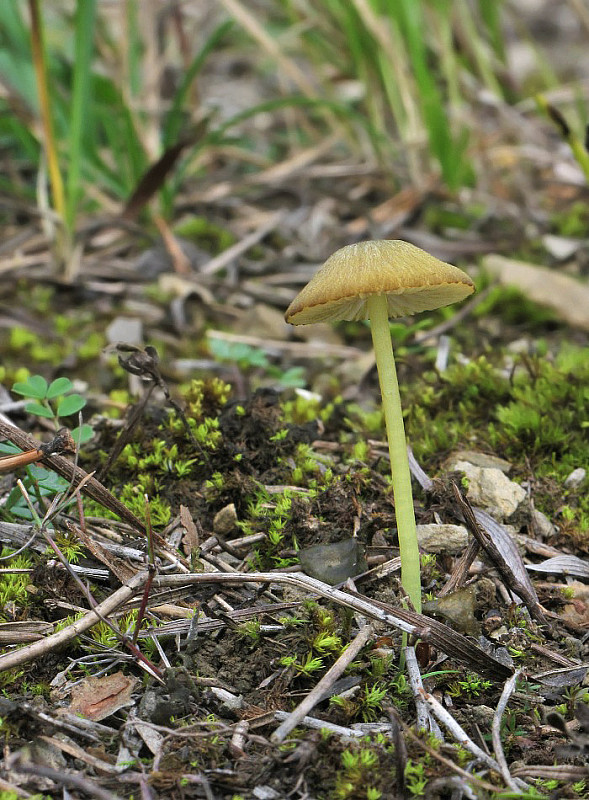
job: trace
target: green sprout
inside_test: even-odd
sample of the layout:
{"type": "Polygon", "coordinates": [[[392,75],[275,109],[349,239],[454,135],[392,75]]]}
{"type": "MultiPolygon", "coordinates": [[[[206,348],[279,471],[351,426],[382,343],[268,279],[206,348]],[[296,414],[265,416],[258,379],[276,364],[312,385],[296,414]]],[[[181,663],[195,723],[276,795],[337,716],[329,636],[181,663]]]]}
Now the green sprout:
{"type": "Polygon", "coordinates": [[[357,748],[344,750],[341,755],[343,771],[336,776],[335,797],[341,800],[348,798],[364,797],[368,800],[379,800],[382,796],[382,792],[376,787],[369,784],[373,779],[378,766],[378,755],[375,751],[366,748],[358,749],[357,748]]]}
{"type": "MultiPolygon", "coordinates": [[[[44,418],[52,420],[56,429],[61,426],[60,418],[68,417],[76,414],[86,406],[86,399],[78,393],[72,393],[73,383],[66,377],[58,377],[50,383],[41,375],[34,375],[13,384],[12,391],[28,399],[25,408],[25,412],[44,418]]],[[[75,442],[86,442],[92,434],[92,428],[88,425],[84,425],[80,428],[76,428],[71,432],[75,442]]]]}
{"type": "Polygon", "coordinates": [[[312,653],[308,653],[303,660],[299,661],[296,656],[285,656],[280,659],[280,664],[285,667],[292,668],[297,675],[302,676],[311,677],[316,672],[323,668],[323,659],[319,657],[314,657],[312,653]]]}
{"type": "Polygon", "coordinates": [[[424,796],[427,783],[427,778],[425,775],[425,767],[423,763],[415,763],[413,760],[409,759],[406,764],[404,773],[407,791],[414,797],[420,797],[424,796]]]}

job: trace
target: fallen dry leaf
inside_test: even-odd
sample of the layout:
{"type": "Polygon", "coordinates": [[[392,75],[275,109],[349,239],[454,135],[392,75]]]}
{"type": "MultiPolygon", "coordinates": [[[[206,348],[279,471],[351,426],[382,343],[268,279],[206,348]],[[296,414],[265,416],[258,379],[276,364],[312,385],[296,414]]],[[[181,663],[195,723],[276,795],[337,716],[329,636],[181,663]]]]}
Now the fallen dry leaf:
{"type": "Polygon", "coordinates": [[[491,254],[482,258],[482,264],[487,271],[504,285],[510,285],[519,288],[530,300],[554,310],[562,320],[577,328],[589,331],[589,286],[561,272],[532,264],[511,259],[495,254],[491,254]]]}
{"type": "Polygon", "coordinates": [[[111,715],[121,708],[132,704],[131,695],[138,682],[136,678],[125,676],[121,671],[101,678],[89,677],[76,686],[72,692],[72,698],[69,709],[70,712],[79,714],[93,721],[100,721],[111,715]]]}
{"type": "Polygon", "coordinates": [[[589,628],[589,587],[579,582],[570,582],[567,588],[574,589],[574,598],[562,608],[560,615],[563,619],[577,626],[584,628],[589,628]]]}
{"type": "Polygon", "coordinates": [[[200,540],[198,529],[187,506],[181,505],[180,508],[180,520],[185,532],[182,538],[182,542],[183,550],[186,556],[190,556],[192,553],[197,551],[199,546],[199,538],[200,540]]]}

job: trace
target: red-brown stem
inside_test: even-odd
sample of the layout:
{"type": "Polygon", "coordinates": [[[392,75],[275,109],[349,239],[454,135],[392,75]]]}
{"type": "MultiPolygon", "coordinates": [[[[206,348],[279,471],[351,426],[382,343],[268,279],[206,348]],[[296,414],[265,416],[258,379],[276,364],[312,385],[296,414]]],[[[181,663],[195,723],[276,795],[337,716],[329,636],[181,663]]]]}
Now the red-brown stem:
{"type": "Polygon", "coordinates": [[[42,451],[37,449],[34,449],[23,452],[0,457],[0,472],[9,471],[34,463],[42,459],[46,454],[42,451]]]}

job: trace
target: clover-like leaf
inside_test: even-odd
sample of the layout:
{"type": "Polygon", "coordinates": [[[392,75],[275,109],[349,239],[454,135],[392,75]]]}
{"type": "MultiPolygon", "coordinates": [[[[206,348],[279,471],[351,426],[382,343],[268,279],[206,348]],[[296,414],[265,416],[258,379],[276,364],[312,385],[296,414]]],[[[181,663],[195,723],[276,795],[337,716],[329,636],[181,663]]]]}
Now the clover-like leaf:
{"type": "Polygon", "coordinates": [[[40,375],[33,375],[23,382],[18,382],[13,385],[12,391],[23,396],[38,399],[45,399],[48,385],[46,380],[40,375]]]}
{"type": "Polygon", "coordinates": [[[84,423],[81,427],[79,426],[71,430],[71,434],[76,446],[79,444],[83,444],[88,441],[92,438],[94,432],[92,426],[88,424],[84,423]]]}
{"type": "Polygon", "coordinates": [[[52,381],[47,390],[46,395],[46,399],[53,399],[61,395],[64,395],[74,387],[72,383],[67,377],[60,377],[52,381]]]}
{"type": "Polygon", "coordinates": [[[53,419],[53,414],[51,410],[42,405],[38,403],[27,403],[25,406],[25,410],[29,413],[42,417],[46,418],[53,419]]]}
{"type": "Polygon", "coordinates": [[[74,414],[81,410],[86,404],[86,399],[78,394],[73,394],[63,398],[58,402],[57,412],[57,416],[64,417],[74,414]]]}

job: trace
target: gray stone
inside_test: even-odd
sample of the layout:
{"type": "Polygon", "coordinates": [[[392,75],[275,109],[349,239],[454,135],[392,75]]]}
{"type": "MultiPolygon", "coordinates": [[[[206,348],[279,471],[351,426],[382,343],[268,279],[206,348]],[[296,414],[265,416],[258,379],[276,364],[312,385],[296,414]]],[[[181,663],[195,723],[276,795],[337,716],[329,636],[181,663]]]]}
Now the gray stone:
{"type": "Polygon", "coordinates": [[[586,475],[586,469],[579,467],[572,471],[564,481],[564,486],[567,488],[576,488],[582,484],[585,479],[586,475]]]}
{"type": "Polygon", "coordinates": [[[511,470],[512,466],[510,462],[496,456],[483,453],[477,451],[461,450],[452,454],[445,464],[450,470],[455,469],[460,469],[455,465],[461,461],[465,461],[475,466],[482,468],[496,468],[507,474],[511,470]]]}
{"type": "Polygon", "coordinates": [[[547,516],[537,509],[533,509],[531,512],[531,529],[535,536],[542,539],[548,539],[552,536],[556,529],[552,522],[548,518],[547,516]]]}
{"type": "Polygon", "coordinates": [[[235,530],[237,526],[237,515],[235,505],[231,503],[222,508],[214,517],[213,522],[213,532],[223,536],[227,536],[235,530]]]}
{"type": "Polygon", "coordinates": [[[114,319],[106,329],[106,337],[109,344],[115,344],[120,342],[138,345],[142,344],[143,340],[143,328],[141,319],[132,317],[127,317],[119,316],[114,319]]]}
{"type": "Polygon", "coordinates": [[[298,554],[302,569],[308,575],[331,585],[335,585],[344,581],[348,578],[363,572],[366,568],[363,550],[358,540],[354,536],[334,543],[315,545],[301,549],[298,554]]]}
{"type": "Polygon", "coordinates": [[[461,553],[468,543],[468,531],[464,526],[449,524],[430,524],[416,525],[417,536],[420,549],[428,553],[441,553],[455,555],[461,553]]]}
{"type": "Polygon", "coordinates": [[[496,468],[481,468],[474,466],[469,461],[460,461],[456,463],[455,468],[463,472],[469,481],[469,486],[467,494],[470,501],[475,505],[481,507],[497,520],[502,521],[514,514],[520,505],[527,497],[525,490],[517,484],[509,480],[501,470],[496,468]]]}
{"type": "Polygon", "coordinates": [[[567,260],[573,256],[584,244],[582,240],[573,238],[548,234],[542,237],[542,241],[546,249],[552,256],[558,260],[563,261],[567,260]]]}
{"type": "Polygon", "coordinates": [[[473,703],[468,707],[468,713],[473,722],[485,729],[492,723],[495,711],[491,708],[483,704],[478,705],[473,703]]]}
{"type": "Polygon", "coordinates": [[[210,691],[225,708],[235,711],[240,709],[244,706],[244,701],[242,695],[236,695],[226,690],[219,687],[212,687],[210,691]]]}

